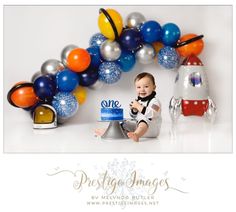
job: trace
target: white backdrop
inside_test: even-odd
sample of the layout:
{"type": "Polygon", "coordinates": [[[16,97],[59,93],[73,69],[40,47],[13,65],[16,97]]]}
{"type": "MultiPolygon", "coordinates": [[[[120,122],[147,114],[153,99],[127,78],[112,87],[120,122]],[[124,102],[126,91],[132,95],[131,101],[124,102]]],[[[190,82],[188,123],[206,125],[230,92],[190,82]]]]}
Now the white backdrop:
{"type": "MultiPolygon", "coordinates": [[[[4,96],[6,97],[8,90],[18,81],[30,80],[33,74],[40,69],[42,63],[48,59],[60,59],[61,50],[68,44],[75,44],[83,48],[87,48],[90,37],[99,31],[97,24],[98,13],[100,6],[6,6],[4,9],[4,96]]],[[[119,12],[125,20],[129,13],[136,11],[143,13],[147,20],[156,20],[162,25],[169,22],[176,23],[181,30],[182,35],[187,33],[204,34],[205,48],[199,57],[202,61],[208,77],[210,89],[210,95],[217,105],[218,113],[215,128],[218,132],[222,131],[220,138],[225,137],[229,140],[229,148],[221,149],[222,145],[214,150],[218,152],[225,151],[231,151],[232,125],[232,8],[229,6],[111,6],[119,12]]],[[[157,84],[157,94],[162,104],[163,126],[162,136],[164,140],[169,138],[167,136],[170,124],[170,119],[168,109],[169,101],[173,94],[173,83],[177,72],[163,69],[155,61],[155,64],[147,65],[136,64],[134,70],[128,73],[123,73],[121,80],[117,83],[113,85],[106,85],[98,90],[88,90],[88,97],[86,103],[80,107],[78,114],[64,126],[57,130],[55,134],[50,132],[51,139],[64,139],[63,135],[65,131],[70,131],[73,136],[75,126],[77,130],[83,125],[95,123],[99,119],[100,103],[102,99],[115,99],[120,101],[125,111],[125,116],[128,117],[128,108],[129,102],[135,98],[135,93],[133,84],[133,80],[136,75],[143,71],[147,71],[151,73],[155,76],[157,84]],[[58,137],[59,133],[62,137],[58,137]]],[[[23,143],[19,149],[13,141],[20,136],[23,140],[42,139],[32,134],[31,119],[27,113],[9,105],[4,97],[5,133],[6,151],[37,151],[37,148],[22,148],[23,143]],[[10,133],[11,126],[16,126],[15,134],[10,133]]],[[[198,131],[200,132],[205,122],[199,118],[188,117],[188,118],[181,117],[180,124],[185,125],[190,121],[195,125],[199,127],[198,131]]],[[[41,151],[61,151],[51,146],[50,150],[46,146],[41,151]]],[[[191,135],[192,131],[185,126],[184,132],[191,135]]],[[[85,139],[92,138],[81,134],[77,138],[85,139]]],[[[207,151],[210,149],[204,148],[195,151],[207,151]]],[[[202,138],[209,138],[209,134],[202,138]]],[[[109,8],[109,6],[104,6],[104,8],[109,8]]]]}
{"type": "MultiPolygon", "coordinates": [[[[233,154],[6,154],[1,151],[0,156],[1,179],[0,181],[1,211],[9,212],[16,211],[34,212],[43,211],[93,211],[97,210],[108,211],[142,211],[159,212],[179,211],[188,212],[211,211],[220,212],[225,211],[234,212],[236,208],[235,201],[236,182],[235,159],[235,147],[233,154]],[[123,209],[118,206],[89,206],[85,203],[91,195],[98,194],[98,191],[85,189],[80,193],[72,188],[72,179],[70,175],[48,177],[47,174],[52,170],[66,169],[73,170],[80,168],[86,171],[91,177],[96,177],[100,171],[105,169],[114,160],[118,160],[118,164],[115,168],[118,177],[125,168],[130,168],[129,164],[135,163],[135,169],[140,169],[144,177],[156,176],[158,177],[167,172],[171,180],[182,179],[182,184],[176,183],[182,188],[190,193],[184,195],[174,192],[160,193],[160,204],[156,206],[130,206],[123,209]],[[121,170],[119,165],[128,159],[128,164],[121,170]]],[[[69,135],[73,133],[70,129],[75,131],[80,128],[75,120],[75,126],[71,123],[62,128],[48,132],[46,136],[40,134],[33,136],[31,123],[27,114],[8,105],[5,100],[7,90],[18,80],[30,79],[33,68],[38,69],[44,60],[55,57],[59,58],[59,53],[64,46],[74,41],[66,38],[73,35],[69,33],[61,39],[56,36],[52,36],[51,32],[46,34],[40,32],[41,37],[34,31],[29,28],[34,24],[31,23],[24,36],[28,39],[18,40],[18,33],[22,33],[20,20],[25,17],[27,13],[22,14],[16,19],[12,28],[18,30],[15,35],[7,35],[13,40],[8,40],[6,36],[6,15],[4,19],[4,84],[5,90],[0,92],[4,98],[4,125],[1,129],[4,134],[5,150],[16,151],[32,151],[34,146],[49,144],[53,143],[52,148],[47,150],[65,151],[58,135],[64,135],[67,130],[69,135]],[[11,42],[17,47],[26,45],[27,41],[33,39],[32,36],[27,37],[29,33],[33,33],[38,40],[27,47],[18,51],[10,64],[6,63],[8,50],[6,41],[11,42]],[[68,39],[56,49],[47,48],[57,39],[58,43],[68,39]],[[50,37],[50,41],[42,43],[46,49],[43,53],[38,42],[50,37]],[[22,148],[25,138],[32,138],[28,143],[28,147],[22,148]],[[32,52],[43,55],[41,61],[34,57],[32,52]],[[25,62],[29,54],[31,61],[25,62]],[[29,51],[33,46],[35,51],[29,51]],[[51,139],[58,139],[55,143],[51,139]],[[13,65],[18,69],[12,69],[13,65]],[[11,36],[19,41],[14,40],[11,36]],[[28,65],[32,63],[36,65],[28,65]]],[[[227,109],[232,108],[230,95],[232,91],[227,81],[231,83],[232,70],[226,74],[226,69],[216,63],[228,61],[224,65],[232,67],[232,55],[222,43],[229,42],[231,48],[230,37],[228,41],[223,35],[224,31],[218,32],[218,28],[231,30],[232,21],[224,16],[231,17],[231,12],[227,10],[223,13],[212,11],[207,7],[201,7],[201,11],[191,10],[189,17],[195,16],[197,12],[203,26],[210,20],[203,17],[211,17],[211,25],[206,27],[208,31],[215,30],[219,33],[211,36],[201,57],[203,60],[203,54],[208,53],[207,61],[202,61],[214,67],[218,74],[215,81],[209,79],[211,94],[215,90],[213,98],[217,103],[221,114],[227,115],[231,121],[230,114],[227,109]],[[220,109],[218,104],[223,104],[227,108],[220,109]],[[223,85],[216,87],[221,78],[223,85]],[[219,102],[219,98],[223,99],[227,97],[225,101],[219,102]],[[220,66],[222,71],[218,73],[220,66]]],[[[183,15],[180,9],[170,14],[169,6],[167,11],[159,10],[154,15],[163,18],[169,19],[172,17],[176,18],[183,15]]],[[[198,139],[194,148],[198,147],[201,142],[196,134],[192,135],[191,126],[186,126],[185,133],[191,135],[188,143],[192,144],[195,135],[198,139]]],[[[47,24],[52,17],[42,13],[38,14],[32,11],[32,16],[37,15],[39,19],[46,19],[47,24]]],[[[220,131],[226,122],[220,120],[222,116],[218,115],[217,124],[213,126],[220,131]]],[[[131,146],[133,151],[141,146],[144,153],[148,148],[142,142],[131,146]]],[[[184,22],[184,26],[180,25],[182,30],[191,25],[189,19],[184,22]]],[[[212,144],[218,143],[219,137],[212,137],[212,144]]],[[[18,13],[14,10],[8,17],[14,17],[18,13]]],[[[84,37],[77,34],[75,43],[84,37]]],[[[225,143],[229,137],[225,135],[221,138],[225,143]]],[[[232,122],[230,121],[230,130],[226,132],[232,134],[232,122]]],[[[183,137],[179,140],[170,144],[174,146],[181,141],[183,137]]],[[[118,142],[124,149],[130,146],[129,142],[124,146],[118,142]]],[[[62,139],[67,139],[67,146],[71,144],[69,137],[62,139]]],[[[162,137],[160,144],[168,142],[162,137]]],[[[38,4],[52,2],[41,0],[38,4]]],[[[128,5],[125,9],[120,11],[125,15],[128,5]]],[[[205,4],[207,1],[198,1],[199,4],[205,4]]],[[[198,126],[204,122],[193,122],[198,126]]],[[[96,28],[96,23],[91,20],[92,25],[96,28]]],[[[97,5],[97,1],[87,1],[97,5]]],[[[170,92],[168,88],[162,95],[170,92]]],[[[153,147],[151,142],[147,142],[149,146],[153,147]]],[[[79,29],[73,28],[76,34],[79,29]]],[[[56,25],[62,27],[62,22],[56,25]]],[[[152,13],[145,12],[146,16],[152,13]]],[[[168,133],[163,131],[162,136],[168,133]]],[[[90,142],[84,139],[84,143],[90,142]]],[[[147,2],[141,1],[142,5],[147,2]]],[[[113,146],[119,147],[112,142],[113,146]]],[[[206,138],[204,142],[209,143],[206,138]]],[[[59,34],[57,29],[55,34],[59,34]]],[[[163,104],[165,99],[161,99],[163,104]]],[[[201,130],[200,134],[205,133],[201,130]]],[[[72,14],[76,16],[80,14],[72,14]]]]}

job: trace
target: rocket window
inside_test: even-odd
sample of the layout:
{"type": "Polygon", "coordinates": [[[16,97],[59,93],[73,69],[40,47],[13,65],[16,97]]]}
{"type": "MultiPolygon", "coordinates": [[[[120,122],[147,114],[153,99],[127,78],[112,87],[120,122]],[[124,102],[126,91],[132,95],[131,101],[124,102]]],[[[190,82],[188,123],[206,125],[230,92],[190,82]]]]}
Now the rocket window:
{"type": "Polygon", "coordinates": [[[190,84],[194,87],[200,87],[202,84],[202,79],[200,73],[196,72],[193,72],[189,77],[190,84]]]}

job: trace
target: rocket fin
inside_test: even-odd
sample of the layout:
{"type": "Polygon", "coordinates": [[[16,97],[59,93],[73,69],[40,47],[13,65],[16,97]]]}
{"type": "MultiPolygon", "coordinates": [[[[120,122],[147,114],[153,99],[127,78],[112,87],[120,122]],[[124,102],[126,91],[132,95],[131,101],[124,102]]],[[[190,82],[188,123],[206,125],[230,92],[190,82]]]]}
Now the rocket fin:
{"type": "Polygon", "coordinates": [[[209,101],[208,105],[209,103],[207,111],[205,113],[206,118],[208,119],[210,123],[214,123],[216,117],[217,109],[215,104],[213,100],[209,98],[208,99],[208,103],[209,101]]]}
{"type": "Polygon", "coordinates": [[[182,99],[180,98],[176,99],[175,97],[172,97],[169,104],[169,112],[173,123],[176,123],[178,119],[181,114],[182,108],[182,99]]]}

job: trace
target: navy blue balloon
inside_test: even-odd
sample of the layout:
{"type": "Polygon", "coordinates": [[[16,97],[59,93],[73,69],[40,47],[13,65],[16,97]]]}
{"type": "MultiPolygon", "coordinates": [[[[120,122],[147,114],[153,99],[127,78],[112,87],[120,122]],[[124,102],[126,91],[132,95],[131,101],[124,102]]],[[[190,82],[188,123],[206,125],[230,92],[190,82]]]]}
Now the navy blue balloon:
{"type": "Polygon", "coordinates": [[[162,28],[162,41],[164,45],[169,46],[173,46],[177,42],[180,37],[180,30],[178,26],[176,24],[172,23],[169,23],[165,24],[162,28]]]}
{"type": "Polygon", "coordinates": [[[98,79],[98,70],[95,68],[90,66],[87,70],[77,75],[79,75],[79,80],[80,78],[79,83],[82,87],[83,86],[87,87],[93,85],[98,79]]]}
{"type": "Polygon", "coordinates": [[[49,78],[52,80],[55,80],[55,75],[51,74],[45,74],[47,75],[42,75],[49,78]]]}
{"type": "Polygon", "coordinates": [[[89,43],[90,46],[100,46],[106,39],[107,41],[107,39],[104,35],[100,33],[97,33],[95,34],[90,38],[89,43]]]}
{"type": "Polygon", "coordinates": [[[155,21],[148,21],[144,23],[141,27],[140,32],[144,41],[148,43],[152,43],[158,41],[160,41],[162,37],[162,29],[159,23],[155,21]]]}
{"type": "Polygon", "coordinates": [[[56,84],[54,80],[46,76],[40,76],[42,77],[38,77],[34,82],[34,90],[37,96],[43,101],[48,102],[48,101],[50,102],[55,94],[56,94],[56,84]]]}
{"type": "Polygon", "coordinates": [[[120,42],[121,46],[127,50],[131,50],[129,51],[135,50],[140,47],[142,40],[142,39],[141,35],[139,31],[135,29],[125,29],[121,34],[120,38],[120,42]]]}
{"type": "Polygon", "coordinates": [[[64,69],[64,70],[57,73],[56,76],[56,82],[58,90],[58,91],[65,92],[70,92],[74,90],[78,85],[79,81],[79,79],[78,75],[74,72],[68,69],[64,69]]]}
{"type": "Polygon", "coordinates": [[[135,56],[133,53],[128,51],[122,50],[122,53],[120,57],[116,62],[121,68],[121,69],[123,72],[127,72],[131,70],[134,66],[136,61],[135,56]]]}
{"type": "Polygon", "coordinates": [[[97,68],[99,67],[99,66],[102,62],[102,60],[100,52],[100,47],[98,46],[92,46],[88,48],[87,49],[87,50],[89,53],[91,57],[91,61],[90,66],[97,68]]]}

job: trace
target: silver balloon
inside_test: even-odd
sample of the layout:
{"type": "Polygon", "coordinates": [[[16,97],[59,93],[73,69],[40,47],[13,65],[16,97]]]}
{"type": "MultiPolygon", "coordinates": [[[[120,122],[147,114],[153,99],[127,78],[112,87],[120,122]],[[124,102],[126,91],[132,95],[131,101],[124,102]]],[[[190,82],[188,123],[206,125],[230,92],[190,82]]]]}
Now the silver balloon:
{"type": "Polygon", "coordinates": [[[74,49],[78,48],[79,47],[73,44],[69,44],[71,45],[67,45],[66,48],[65,46],[61,53],[61,59],[62,63],[66,66],[68,65],[67,62],[67,58],[70,52],[74,49]]]}
{"type": "Polygon", "coordinates": [[[151,64],[154,60],[155,54],[155,50],[152,45],[148,44],[144,44],[136,53],[136,60],[142,64],[151,64]]]}
{"type": "Polygon", "coordinates": [[[118,59],[120,57],[121,53],[121,49],[119,43],[115,41],[107,40],[103,42],[100,47],[100,52],[104,60],[105,59],[107,61],[114,61],[118,59]]]}
{"type": "Polygon", "coordinates": [[[35,80],[39,77],[43,75],[41,72],[42,71],[39,71],[35,72],[31,79],[31,81],[33,84],[35,80]]]}
{"type": "Polygon", "coordinates": [[[142,24],[147,20],[145,18],[141,13],[137,12],[132,12],[134,13],[130,13],[127,18],[126,21],[128,27],[131,28],[139,28],[141,25],[142,24]]]}
{"type": "Polygon", "coordinates": [[[55,59],[50,59],[46,61],[42,64],[41,68],[41,72],[43,75],[50,74],[55,75],[57,72],[62,70],[65,69],[64,65],[59,61],[55,59]]]}

